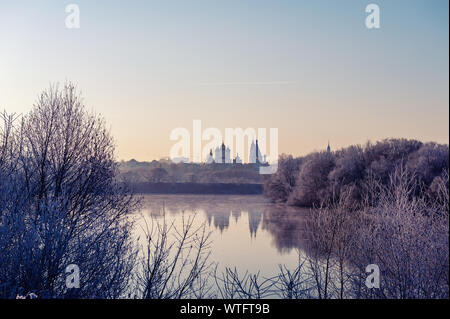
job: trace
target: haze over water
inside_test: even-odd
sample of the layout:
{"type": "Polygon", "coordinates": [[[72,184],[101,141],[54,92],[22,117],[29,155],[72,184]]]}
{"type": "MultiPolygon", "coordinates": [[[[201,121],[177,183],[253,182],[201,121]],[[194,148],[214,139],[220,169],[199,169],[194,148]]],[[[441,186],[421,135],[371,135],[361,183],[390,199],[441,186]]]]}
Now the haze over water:
{"type": "MultiPolygon", "coordinates": [[[[195,227],[205,222],[208,230],[212,232],[211,237],[212,243],[210,261],[219,264],[219,270],[228,267],[238,269],[240,273],[247,271],[254,273],[260,271],[262,276],[272,276],[277,274],[280,264],[293,268],[298,264],[298,251],[302,249],[301,239],[302,235],[302,224],[304,217],[308,210],[303,209],[281,207],[271,203],[261,196],[215,195],[144,195],[141,213],[145,217],[153,216],[162,221],[164,208],[166,221],[180,227],[184,213],[185,217],[195,214],[195,227]]],[[[139,225],[142,226],[142,219],[139,225]]]]}

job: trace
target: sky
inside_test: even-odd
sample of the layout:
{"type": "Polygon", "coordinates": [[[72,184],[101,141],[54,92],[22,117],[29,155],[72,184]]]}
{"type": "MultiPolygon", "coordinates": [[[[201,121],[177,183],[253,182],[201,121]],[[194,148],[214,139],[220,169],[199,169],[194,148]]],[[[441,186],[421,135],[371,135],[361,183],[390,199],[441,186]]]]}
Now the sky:
{"type": "Polygon", "coordinates": [[[278,153],[301,155],[326,148],[329,140],[332,149],[394,137],[410,138],[449,144],[449,4],[447,0],[372,1],[380,7],[380,29],[368,29],[365,23],[367,6],[372,0],[307,0],[250,0],[81,1],[46,1],[0,0],[0,110],[24,114],[30,111],[39,93],[53,83],[71,81],[81,90],[87,108],[103,116],[115,140],[118,159],[152,160],[168,156],[174,142],[169,139],[172,129],[183,127],[192,132],[193,120],[201,120],[203,128],[214,127],[224,132],[225,128],[278,128],[278,153]],[[77,4],[80,10],[80,29],[68,29],[65,24],[66,16],[65,8],[69,3],[77,4]]]}

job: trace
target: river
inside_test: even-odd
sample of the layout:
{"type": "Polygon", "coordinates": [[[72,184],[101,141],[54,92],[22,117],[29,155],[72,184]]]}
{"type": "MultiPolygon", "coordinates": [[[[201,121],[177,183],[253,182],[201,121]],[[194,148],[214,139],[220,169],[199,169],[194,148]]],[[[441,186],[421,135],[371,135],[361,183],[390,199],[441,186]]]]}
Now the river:
{"type": "MultiPolygon", "coordinates": [[[[165,217],[167,222],[180,226],[183,216],[195,216],[195,225],[198,226],[204,223],[211,234],[211,250],[210,261],[217,264],[221,270],[227,267],[236,268],[241,272],[248,271],[252,273],[260,272],[260,276],[269,277],[278,273],[279,265],[285,265],[293,269],[298,263],[298,252],[302,250],[303,219],[309,210],[288,207],[272,204],[262,196],[216,195],[142,195],[142,207],[138,214],[148,220],[153,217],[160,221],[165,217]]],[[[137,227],[141,229],[144,224],[141,217],[137,227]]]]}

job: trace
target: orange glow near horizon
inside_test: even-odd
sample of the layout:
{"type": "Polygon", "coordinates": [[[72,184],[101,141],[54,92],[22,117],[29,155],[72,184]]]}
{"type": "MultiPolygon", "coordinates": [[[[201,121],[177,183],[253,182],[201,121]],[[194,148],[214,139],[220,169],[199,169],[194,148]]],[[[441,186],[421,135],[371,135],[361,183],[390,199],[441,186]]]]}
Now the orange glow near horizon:
{"type": "Polygon", "coordinates": [[[174,142],[168,138],[173,128],[184,127],[192,132],[192,120],[201,119],[203,128],[214,127],[224,133],[225,128],[279,128],[279,152],[302,156],[312,151],[325,149],[329,140],[333,150],[352,145],[389,138],[406,138],[449,144],[449,64],[448,1],[379,1],[382,11],[380,30],[369,30],[364,25],[366,1],[338,2],[320,1],[210,2],[186,3],[145,2],[126,6],[122,3],[108,2],[107,6],[89,1],[80,0],[81,26],[78,30],[65,29],[64,5],[57,1],[48,1],[42,4],[31,1],[26,5],[4,0],[0,5],[0,110],[24,114],[30,110],[37,95],[51,83],[73,81],[81,91],[88,108],[102,115],[116,140],[118,161],[133,159],[145,161],[167,157],[174,142]]]}

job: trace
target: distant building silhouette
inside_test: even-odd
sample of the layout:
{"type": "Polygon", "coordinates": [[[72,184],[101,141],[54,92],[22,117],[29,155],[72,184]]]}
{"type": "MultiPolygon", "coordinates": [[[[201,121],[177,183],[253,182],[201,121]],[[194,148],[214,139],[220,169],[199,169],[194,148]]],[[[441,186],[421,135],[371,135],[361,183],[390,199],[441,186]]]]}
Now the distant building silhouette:
{"type": "Polygon", "coordinates": [[[226,147],[224,143],[222,143],[221,147],[216,147],[215,152],[214,162],[217,163],[232,163],[231,156],[231,151],[229,147],[226,147]]]}
{"type": "Polygon", "coordinates": [[[221,156],[222,160],[221,163],[226,163],[226,159],[225,156],[226,150],[224,142],[222,142],[221,149],[221,156]]]}
{"type": "MultiPolygon", "coordinates": [[[[222,144],[214,149],[214,155],[212,148],[206,160],[207,164],[217,163],[222,164],[243,164],[242,158],[237,153],[235,158],[231,158],[231,152],[230,148],[226,145],[223,141],[222,144]]],[[[267,165],[266,155],[262,155],[259,147],[258,140],[255,141],[253,140],[250,146],[249,157],[249,163],[261,165],[267,165]]]]}
{"type": "Polygon", "coordinates": [[[214,162],[217,163],[221,163],[221,151],[219,147],[217,147],[215,148],[214,157],[214,162]]]}
{"type": "Polygon", "coordinates": [[[260,160],[262,157],[259,147],[258,142],[258,140],[256,140],[256,145],[253,139],[250,147],[249,162],[249,163],[253,163],[255,164],[260,163],[260,160]]]}
{"type": "Polygon", "coordinates": [[[215,162],[214,161],[212,149],[211,149],[206,161],[207,164],[211,164],[215,162]]]}
{"type": "Polygon", "coordinates": [[[328,140],[327,152],[331,152],[331,150],[329,141],[328,140]]]}
{"type": "Polygon", "coordinates": [[[178,163],[188,163],[190,162],[189,158],[185,157],[176,157],[171,159],[172,162],[177,164],[178,163]]]}
{"type": "Polygon", "coordinates": [[[234,158],[234,163],[237,164],[242,164],[243,162],[241,158],[240,158],[238,153],[235,159],[234,158]]]}

